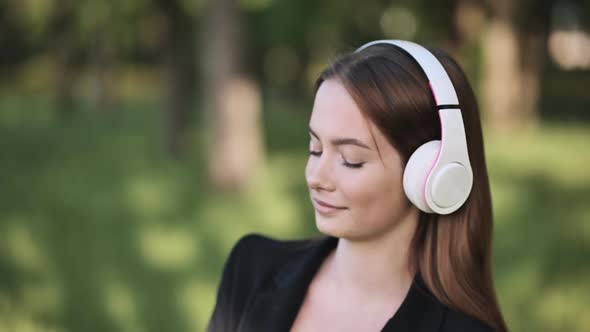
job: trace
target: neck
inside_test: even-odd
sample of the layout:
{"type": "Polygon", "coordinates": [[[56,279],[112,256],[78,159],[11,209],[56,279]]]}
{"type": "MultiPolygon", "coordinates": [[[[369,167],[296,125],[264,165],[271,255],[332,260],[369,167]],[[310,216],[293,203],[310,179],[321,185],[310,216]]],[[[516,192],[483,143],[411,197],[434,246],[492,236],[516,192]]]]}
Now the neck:
{"type": "Polygon", "coordinates": [[[418,220],[418,209],[409,209],[409,212],[396,222],[393,228],[374,237],[359,240],[353,239],[340,238],[336,249],[328,258],[332,276],[341,288],[363,297],[376,298],[404,297],[412,282],[414,273],[410,270],[409,253],[411,243],[418,220]]]}

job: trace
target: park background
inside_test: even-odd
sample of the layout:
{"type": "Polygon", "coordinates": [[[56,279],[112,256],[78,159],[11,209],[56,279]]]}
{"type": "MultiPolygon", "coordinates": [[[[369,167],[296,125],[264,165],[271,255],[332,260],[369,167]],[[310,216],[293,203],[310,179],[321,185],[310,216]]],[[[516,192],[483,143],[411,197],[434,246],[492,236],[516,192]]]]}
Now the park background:
{"type": "Polygon", "coordinates": [[[313,100],[312,84],[321,70],[339,53],[350,51],[370,40],[386,38],[408,39],[447,50],[462,64],[475,89],[481,109],[494,210],[494,274],[500,303],[511,331],[590,331],[590,1],[534,0],[443,0],[439,1],[333,0],[3,0],[0,4],[0,331],[28,332],[45,331],[203,331],[211,313],[223,264],[232,245],[244,234],[255,232],[285,240],[318,235],[304,177],[308,143],[307,124],[313,100]]]}

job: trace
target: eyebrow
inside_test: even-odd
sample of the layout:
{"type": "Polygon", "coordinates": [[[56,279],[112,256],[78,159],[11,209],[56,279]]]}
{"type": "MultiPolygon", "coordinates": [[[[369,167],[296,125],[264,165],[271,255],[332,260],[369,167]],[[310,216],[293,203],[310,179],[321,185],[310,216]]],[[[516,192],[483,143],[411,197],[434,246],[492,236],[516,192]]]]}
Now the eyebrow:
{"type": "MultiPolygon", "coordinates": [[[[354,138],[335,138],[331,140],[331,143],[336,146],[343,145],[354,145],[367,149],[371,150],[371,148],[367,145],[359,140],[354,138]]],[[[317,134],[309,127],[309,133],[319,140],[319,138],[317,134]]]]}

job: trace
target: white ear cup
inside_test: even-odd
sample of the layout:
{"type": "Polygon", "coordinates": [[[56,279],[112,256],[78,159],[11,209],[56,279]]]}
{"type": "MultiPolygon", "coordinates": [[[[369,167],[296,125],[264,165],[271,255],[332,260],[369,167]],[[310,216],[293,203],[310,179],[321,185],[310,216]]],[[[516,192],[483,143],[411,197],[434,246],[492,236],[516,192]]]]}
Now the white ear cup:
{"type": "Polygon", "coordinates": [[[469,195],[472,184],[470,175],[467,169],[459,163],[454,162],[445,165],[434,174],[431,174],[429,181],[432,182],[430,194],[433,201],[438,208],[449,209],[449,213],[454,211],[463,204],[469,195]]]}
{"type": "Polygon", "coordinates": [[[466,167],[457,162],[452,162],[445,165],[435,166],[441,145],[441,141],[437,140],[433,140],[422,145],[412,154],[408,161],[404,171],[403,182],[404,191],[409,200],[422,211],[428,213],[449,214],[461,207],[468,197],[472,186],[472,175],[466,167]]]}
{"type": "Polygon", "coordinates": [[[429,213],[433,213],[434,212],[428,205],[425,199],[424,192],[424,188],[428,174],[436,161],[440,149],[441,141],[439,140],[433,140],[421,145],[410,157],[405,167],[403,178],[403,185],[405,193],[409,200],[422,211],[429,213]]]}

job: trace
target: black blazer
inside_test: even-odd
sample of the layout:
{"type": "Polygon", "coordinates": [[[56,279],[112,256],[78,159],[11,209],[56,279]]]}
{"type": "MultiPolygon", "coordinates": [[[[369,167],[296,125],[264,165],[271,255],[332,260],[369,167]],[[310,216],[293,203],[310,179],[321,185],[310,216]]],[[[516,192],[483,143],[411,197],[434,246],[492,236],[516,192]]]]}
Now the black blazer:
{"type": "MultiPolygon", "coordinates": [[[[208,332],[271,332],[289,331],[304,299],[307,288],[324,259],[336,246],[338,239],[333,237],[326,237],[318,239],[291,241],[280,241],[257,235],[247,235],[239,240],[232,250],[225,265],[215,307],[207,329],[208,332]]],[[[462,331],[489,332],[493,330],[474,318],[450,309],[441,303],[427,290],[421,278],[417,274],[406,297],[397,311],[381,331],[414,331],[427,332],[431,331],[452,332],[462,331]]]]}

